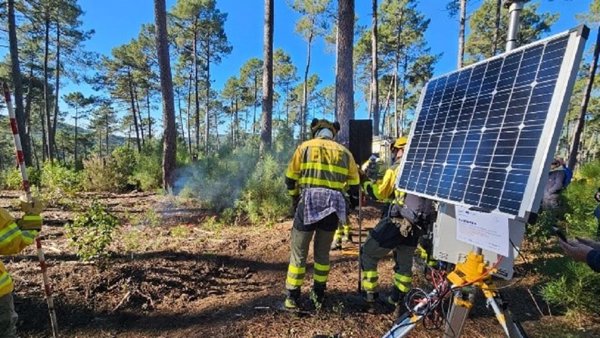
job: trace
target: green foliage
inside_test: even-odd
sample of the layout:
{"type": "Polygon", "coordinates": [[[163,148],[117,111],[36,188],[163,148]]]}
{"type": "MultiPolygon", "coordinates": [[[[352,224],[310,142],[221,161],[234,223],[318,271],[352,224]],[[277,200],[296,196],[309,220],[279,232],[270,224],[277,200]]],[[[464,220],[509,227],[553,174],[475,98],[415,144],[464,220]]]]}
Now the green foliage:
{"type": "Polygon", "coordinates": [[[183,193],[188,197],[193,197],[200,201],[203,207],[220,211],[234,205],[254,168],[258,157],[258,148],[252,144],[247,144],[242,148],[231,150],[222,147],[220,152],[201,157],[197,162],[187,167],[178,170],[174,184],[174,193],[179,194],[183,193]]]}
{"type": "Polygon", "coordinates": [[[41,177],[41,182],[45,192],[54,195],[61,195],[63,194],[72,195],[80,191],[81,175],[74,170],[63,166],[57,163],[46,162],[42,168],[41,177]]]}
{"type": "Polygon", "coordinates": [[[542,294],[545,300],[552,304],[561,306],[569,310],[578,312],[585,311],[590,311],[595,312],[600,306],[600,299],[597,294],[600,294],[600,274],[596,273],[585,264],[573,262],[562,265],[562,268],[556,279],[552,280],[543,287],[542,294]]]}
{"type": "Polygon", "coordinates": [[[65,233],[70,242],[76,249],[78,258],[87,261],[94,259],[105,259],[109,257],[109,253],[108,248],[112,241],[114,231],[119,224],[118,219],[108,211],[107,207],[95,201],[88,210],[76,217],[73,224],[68,224],[65,228],[65,233]]]}
{"type": "MultiPolygon", "coordinates": [[[[499,52],[504,50],[504,44],[508,30],[508,26],[509,18],[508,9],[501,5],[501,15],[498,40],[494,45],[495,22],[496,10],[496,1],[489,0],[485,0],[477,10],[473,12],[469,21],[470,31],[465,44],[466,61],[472,63],[492,56],[499,52]]],[[[529,2],[524,7],[520,15],[520,19],[521,25],[518,40],[518,45],[530,43],[539,39],[545,34],[549,32],[551,27],[558,19],[558,13],[537,13],[541,4],[534,2],[529,2]]]]}
{"type": "Polygon", "coordinates": [[[147,191],[159,188],[161,187],[162,177],[162,169],[161,165],[162,157],[162,149],[160,141],[156,140],[152,142],[148,142],[141,153],[137,154],[137,163],[133,173],[132,180],[138,183],[140,187],[143,191],[147,191]]]}
{"type": "MultiPolygon", "coordinates": [[[[13,190],[22,190],[22,179],[20,170],[17,168],[13,168],[0,172],[0,186],[2,189],[13,190]]],[[[32,167],[27,167],[27,172],[30,185],[35,186],[39,186],[41,178],[41,171],[38,170],[32,167]]]]}
{"type": "Polygon", "coordinates": [[[286,215],[289,210],[289,200],[284,182],[282,168],[272,155],[268,154],[257,164],[255,171],[252,174],[244,190],[240,199],[236,204],[240,210],[248,215],[249,219],[252,223],[257,223],[261,221],[266,221],[269,225],[286,215]]]}
{"type": "Polygon", "coordinates": [[[600,161],[596,161],[585,165],[576,173],[576,179],[573,180],[563,194],[568,208],[565,214],[565,218],[569,228],[569,232],[573,235],[586,237],[596,233],[597,226],[597,221],[594,216],[593,212],[597,205],[594,195],[600,185],[600,161]]]}
{"type": "MultiPolygon", "coordinates": [[[[585,311],[596,311],[600,306],[600,301],[597,296],[600,292],[600,274],[593,272],[586,264],[576,263],[567,257],[553,259],[537,264],[551,279],[542,289],[542,295],[550,303],[564,307],[568,311],[580,312],[585,311]]],[[[595,234],[598,225],[593,213],[597,203],[593,197],[600,184],[600,160],[583,166],[575,175],[576,177],[562,194],[565,207],[564,218],[564,228],[568,230],[569,237],[578,236],[592,238],[595,234]]],[[[550,213],[544,212],[534,227],[540,238],[547,238],[549,234],[549,225],[554,222],[550,213]]]]}
{"type": "Polygon", "coordinates": [[[110,156],[106,157],[93,156],[84,161],[83,180],[83,187],[89,191],[99,191],[124,192],[131,183],[131,179],[137,164],[137,158],[133,149],[123,146],[115,149],[110,156]]]}

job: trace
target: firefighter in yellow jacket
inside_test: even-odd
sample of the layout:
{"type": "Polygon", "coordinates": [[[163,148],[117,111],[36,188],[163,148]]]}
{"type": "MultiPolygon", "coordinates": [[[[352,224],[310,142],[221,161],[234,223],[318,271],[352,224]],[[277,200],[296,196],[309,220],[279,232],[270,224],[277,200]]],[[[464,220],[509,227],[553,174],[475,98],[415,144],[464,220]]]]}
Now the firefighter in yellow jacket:
{"type": "MultiPolygon", "coordinates": [[[[4,209],[0,209],[0,255],[9,255],[18,253],[28,245],[32,244],[42,224],[42,219],[40,215],[41,209],[41,205],[36,198],[31,202],[25,202],[23,197],[21,203],[21,209],[25,214],[21,219],[16,220],[4,209]]],[[[4,265],[0,261],[0,337],[17,337],[16,329],[16,325],[18,317],[15,311],[12,294],[14,286],[11,278],[4,265]]]]}
{"type": "Polygon", "coordinates": [[[312,139],[301,144],[296,150],[288,166],[286,174],[286,185],[289,193],[293,198],[295,206],[295,215],[291,235],[291,252],[286,281],[287,296],[284,303],[285,308],[291,310],[297,309],[301,290],[306,271],[306,262],[310,243],[314,235],[314,257],[313,288],[311,294],[311,299],[317,308],[323,301],[330,268],[329,259],[329,250],[336,229],[339,223],[346,224],[347,208],[344,192],[348,191],[351,209],[358,204],[358,192],[360,183],[358,168],[352,155],[346,148],[333,140],[340,128],[339,123],[314,119],[311,124],[312,139]]]}
{"type": "Polygon", "coordinates": [[[374,303],[377,298],[378,277],[377,266],[379,260],[387,255],[390,251],[394,252],[395,261],[393,282],[394,286],[391,295],[387,298],[387,302],[396,307],[396,316],[403,310],[402,303],[404,296],[412,286],[412,271],[413,255],[415,251],[420,237],[426,232],[428,225],[435,218],[435,211],[431,201],[424,198],[408,194],[395,188],[395,184],[401,160],[407,140],[405,137],[399,137],[392,146],[392,152],[394,163],[386,172],[381,182],[364,182],[363,188],[369,196],[379,201],[388,203],[388,207],[381,220],[371,232],[361,248],[362,289],[367,303],[374,303]]]}

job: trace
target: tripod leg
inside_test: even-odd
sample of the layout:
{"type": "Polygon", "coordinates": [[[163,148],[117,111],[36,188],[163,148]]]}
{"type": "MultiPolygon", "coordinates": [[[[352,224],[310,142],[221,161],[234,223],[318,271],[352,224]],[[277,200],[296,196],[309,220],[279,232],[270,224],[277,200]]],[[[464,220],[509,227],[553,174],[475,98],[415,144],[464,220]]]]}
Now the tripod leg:
{"type": "Polygon", "coordinates": [[[410,313],[406,313],[399,318],[399,322],[392,327],[386,334],[384,334],[383,338],[391,338],[404,337],[415,327],[416,323],[420,320],[422,316],[416,314],[412,315],[410,313]]]}
{"type": "Polygon", "coordinates": [[[443,338],[455,338],[460,336],[465,324],[466,320],[473,305],[475,297],[475,289],[471,287],[456,291],[453,299],[451,308],[449,312],[448,319],[443,338]]]}

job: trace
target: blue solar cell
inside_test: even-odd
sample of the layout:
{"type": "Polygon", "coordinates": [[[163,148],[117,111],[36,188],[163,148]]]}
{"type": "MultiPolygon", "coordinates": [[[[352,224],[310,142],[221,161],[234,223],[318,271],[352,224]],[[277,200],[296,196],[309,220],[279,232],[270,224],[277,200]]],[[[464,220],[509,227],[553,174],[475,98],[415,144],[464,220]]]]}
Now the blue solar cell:
{"type": "Polygon", "coordinates": [[[426,85],[414,126],[410,147],[405,155],[405,163],[397,183],[400,188],[441,199],[503,212],[515,215],[518,213],[536,154],[569,39],[569,34],[527,47],[432,80],[426,85]]]}

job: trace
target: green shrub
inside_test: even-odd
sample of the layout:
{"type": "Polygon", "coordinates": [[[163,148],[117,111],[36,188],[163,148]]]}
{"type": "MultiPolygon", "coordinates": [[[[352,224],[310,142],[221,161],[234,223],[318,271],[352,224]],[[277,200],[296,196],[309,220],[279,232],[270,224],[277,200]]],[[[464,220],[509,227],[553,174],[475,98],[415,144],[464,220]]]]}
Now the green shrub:
{"type": "Polygon", "coordinates": [[[65,233],[71,245],[76,248],[77,256],[84,261],[95,259],[103,260],[109,257],[108,247],[112,242],[113,234],[119,223],[117,218],[108,211],[106,206],[94,201],[88,210],[76,217],[73,224],[68,224],[65,228],[65,233]]]}
{"type": "Polygon", "coordinates": [[[73,170],[56,163],[46,162],[42,168],[41,179],[42,187],[53,194],[64,194],[73,195],[80,190],[81,177],[79,173],[73,170]]]}
{"type": "Polygon", "coordinates": [[[239,209],[247,214],[250,222],[255,223],[264,221],[270,224],[285,216],[289,211],[289,199],[284,182],[282,167],[275,159],[272,155],[268,154],[258,163],[248,182],[245,187],[241,197],[237,204],[239,209]]]}
{"type": "MultiPolygon", "coordinates": [[[[567,311],[596,311],[600,306],[600,299],[598,295],[600,291],[600,274],[594,272],[585,264],[573,262],[570,258],[565,257],[558,259],[554,258],[550,260],[540,262],[539,267],[549,267],[551,273],[546,274],[552,279],[542,288],[542,295],[550,303],[564,307],[567,311]]],[[[567,229],[569,237],[579,236],[584,237],[594,237],[598,225],[593,213],[597,203],[594,198],[594,194],[600,185],[600,162],[596,161],[585,165],[576,173],[576,177],[562,194],[565,209],[563,226],[567,229]]],[[[544,235],[548,237],[548,226],[553,220],[542,213],[538,222],[540,231],[545,231],[544,235]],[[546,224],[545,229],[542,225],[546,224]]]]}
{"type": "MultiPolygon", "coordinates": [[[[3,171],[0,175],[0,186],[2,189],[13,190],[22,190],[22,179],[20,169],[14,168],[3,171]]],[[[40,178],[41,174],[40,171],[32,167],[27,167],[27,172],[29,181],[31,186],[39,186],[40,182],[40,178]]]]}
{"type": "Polygon", "coordinates": [[[563,269],[557,274],[557,278],[547,283],[542,290],[542,295],[546,301],[552,304],[561,306],[569,310],[578,312],[585,311],[590,311],[595,312],[600,306],[600,299],[598,296],[600,293],[600,274],[596,273],[585,264],[571,261],[562,265],[563,269]]]}
{"type": "Polygon", "coordinates": [[[97,191],[120,192],[126,191],[128,187],[132,184],[131,177],[135,169],[137,163],[135,154],[132,149],[125,147],[117,147],[110,156],[104,157],[94,156],[84,160],[84,166],[82,184],[85,189],[89,191],[97,191]]]}
{"type": "Polygon", "coordinates": [[[150,191],[161,187],[162,183],[162,154],[160,144],[157,140],[153,142],[148,142],[141,153],[137,154],[136,159],[136,165],[133,172],[132,180],[138,184],[143,191],[150,191]]]}

